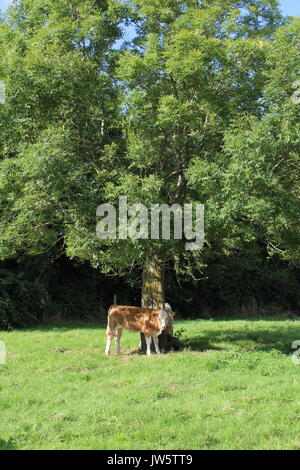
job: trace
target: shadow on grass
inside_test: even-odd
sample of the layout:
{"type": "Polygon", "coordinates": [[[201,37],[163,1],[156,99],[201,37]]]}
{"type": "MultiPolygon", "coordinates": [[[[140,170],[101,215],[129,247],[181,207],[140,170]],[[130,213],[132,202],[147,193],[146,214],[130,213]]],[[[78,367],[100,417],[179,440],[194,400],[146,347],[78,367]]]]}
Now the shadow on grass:
{"type": "MultiPolygon", "coordinates": [[[[222,350],[226,348],[219,346],[216,345],[217,340],[215,339],[217,338],[213,338],[213,343],[212,340],[209,336],[205,336],[205,333],[208,333],[208,332],[203,331],[203,335],[195,336],[191,337],[181,340],[182,347],[184,348],[188,348],[194,351],[198,351],[200,352],[208,350],[222,350]]],[[[212,333],[210,332],[209,332],[210,335],[212,333]]]]}
{"type": "Polygon", "coordinates": [[[183,347],[196,351],[215,350],[223,350],[227,349],[225,343],[253,351],[266,351],[276,350],[284,354],[292,354],[292,343],[296,340],[300,340],[300,322],[299,325],[290,325],[283,328],[279,325],[276,329],[276,325],[269,329],[253,328],[251,330],[231,329],[227,329],[221,330],[217,327],[216,330],[203,330],[202,334],[182,340],[183,347]]]}
{"type": "Polygon", "coordinates": [[[16,449],[13,443],[12,439],[10,439],[7,441],[4,440],[0,438],[0,450],[16,450],[16,449]]]}

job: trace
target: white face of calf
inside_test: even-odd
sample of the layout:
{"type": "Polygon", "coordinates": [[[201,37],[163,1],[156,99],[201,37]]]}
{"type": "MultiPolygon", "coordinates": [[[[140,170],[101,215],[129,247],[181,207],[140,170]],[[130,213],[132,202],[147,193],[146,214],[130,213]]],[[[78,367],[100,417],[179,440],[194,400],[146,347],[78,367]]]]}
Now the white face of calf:
{"type": "Polygon", "coordinates": [[[169,320],[169,319],[172,315],[169,313],[163,310],[161,310],[161,311],[158,315],[158,317],[160,324],[162,330],[166,328],[168,324],[169,320]]]}

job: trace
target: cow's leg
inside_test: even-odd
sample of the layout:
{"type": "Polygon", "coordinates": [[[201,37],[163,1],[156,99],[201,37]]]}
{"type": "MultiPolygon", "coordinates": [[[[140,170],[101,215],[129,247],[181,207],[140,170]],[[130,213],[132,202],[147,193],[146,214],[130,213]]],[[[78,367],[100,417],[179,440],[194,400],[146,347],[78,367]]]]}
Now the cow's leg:
{"type": "Polygon", "coordinates": [[[151,354],[151,348],[152,338],[151,336],[147,336],[145,335],[146,342],[147,346],[147,355],[150,356],[151,354]]]}
{"type": "Polygon", "coordinates": [[[154,344],[156,353],[159,354],[160,354],[159,346],[158,337],[156,336],[154,336],[153,339],[154,344]]]}
{"type": "Polygon", "coordinates": [[[113,339],[114,335],[115,336],[113,332],[108,328],[107,329],[107,341],[106,345],[105,354],[109,355],[108,354],[110,353],[110,349],[111,343],[113,339]]]}
{"type": "Polygon", "coordinates": [[[118,328],[116,332],[116,350],[117,354],[120,354],[120,345],[122,333],[122,328],[118,328]]]}

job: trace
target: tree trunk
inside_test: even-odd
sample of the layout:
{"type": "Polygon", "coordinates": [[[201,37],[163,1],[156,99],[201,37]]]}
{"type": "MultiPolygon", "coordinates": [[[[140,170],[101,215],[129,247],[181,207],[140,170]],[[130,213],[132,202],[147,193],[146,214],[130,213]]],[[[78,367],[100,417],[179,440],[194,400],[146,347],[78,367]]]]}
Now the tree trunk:
{"type": "Polygon", "coordinates": [[[144,265],[142,277],[142,298],[141,302],[143,307],[155,308],[156,309],[160,308],[164,308],[165,301],[164,294],[164,265],[159,259],[155,258],[153,260],[147,261],[144,265]]]}
{"type": "MultiPolygon", "coordinates": [[[[165,309],[165,288],[164,283],[165,267],[163,262],[157,258],[153,258],[152,260],[146,262],[143,269],[142,282],[142,293],[141,306],[157,309],[165,309]]],[[[160,351],[168,349],[169,337],[172,332],[172,326],[163,331],[158,337],[160,351]]],[[[146,343],[144,335],[141,332],[141,348],[143,352],[146,352],[146,343]]],[[[153,341],[150,349],[155,352],[153,341]]]]}

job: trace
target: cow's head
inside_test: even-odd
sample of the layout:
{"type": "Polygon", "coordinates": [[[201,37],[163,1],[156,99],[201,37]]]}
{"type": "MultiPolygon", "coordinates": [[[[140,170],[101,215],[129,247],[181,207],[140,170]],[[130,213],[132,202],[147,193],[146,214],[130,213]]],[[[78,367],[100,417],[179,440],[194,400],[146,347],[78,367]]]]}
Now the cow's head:
{"type": "Polygon", "coordinates": [[[161,329],[164,330],[168,325],[169,321],[175,314],[176,313],[168,311],[162,310],[157,314],[158,319],[160,323],[161,329]]]}

